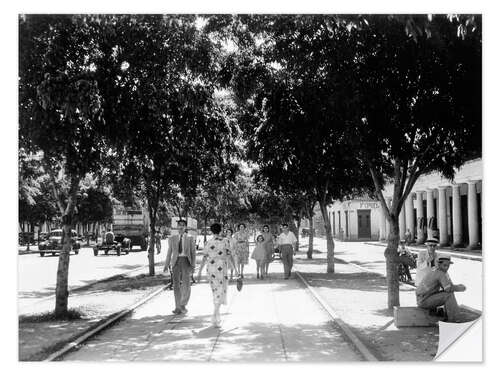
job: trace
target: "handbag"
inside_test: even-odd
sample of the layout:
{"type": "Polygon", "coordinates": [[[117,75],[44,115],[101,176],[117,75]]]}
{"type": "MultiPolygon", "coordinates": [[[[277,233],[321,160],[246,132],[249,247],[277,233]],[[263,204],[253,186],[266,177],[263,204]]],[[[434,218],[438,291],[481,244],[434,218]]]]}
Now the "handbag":
{"type": "Polygon", "coordinates": [[[236,286],[238,291],[242,291],[241,290],[243,286],[243,280],[240,275],[240,277],[236,280],[236,286]]]}

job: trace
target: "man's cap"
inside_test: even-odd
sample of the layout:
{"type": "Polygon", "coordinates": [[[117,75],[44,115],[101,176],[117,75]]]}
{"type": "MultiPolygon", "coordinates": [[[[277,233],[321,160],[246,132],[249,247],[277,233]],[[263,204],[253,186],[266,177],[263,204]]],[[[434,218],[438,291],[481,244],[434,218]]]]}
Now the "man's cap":
{"type": "Polygon", "coordinates": [[[177,224],[183,223],[187,225],[187,221],[183,219],[179,219],[178,221],[177,219],[177,224]]]}
{"type": "Polygon", "coordinates": [[[447,261],[451,263],[449,264],[453,264],[452,260],[451,262],[451,257],[448,255],[441,255],[439,256],[438,257],[438,262],[447,261]]]}
{"type": "Polygon", "coordinates": [[[430,239],[429,239],[425,241],[425,245],[435,245],[439,244],[439,241],[437,239],[433,238],[432,238],[430,239]]]}

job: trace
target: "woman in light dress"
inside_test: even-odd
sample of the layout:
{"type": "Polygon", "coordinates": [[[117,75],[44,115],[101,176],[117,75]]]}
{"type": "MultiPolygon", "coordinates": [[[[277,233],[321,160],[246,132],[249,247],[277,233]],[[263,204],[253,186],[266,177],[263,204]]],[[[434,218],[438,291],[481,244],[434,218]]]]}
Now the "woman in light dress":
{"type": "MultiPolygon", "coordinates": [[[[214,311],[212,317],[212,323],[214,327],[220,327],[221,322],[220,317],[220,306],[227,303],[227,294],[228,278],[227,273],[228,269],[228,265],[234,267],[234,260],[229,247],[229,241],[220,234],[222,228],[220,224],[216,223],[210,227],[213,234],[213,238],[207,241],[202,252],[203,257],[198,274],[198,282],[200,281],[203,268],[207,264],[207,274],[209,282],[213,295],[214,311]]],[[[236,276],[240,275],[236,271],[236,276]]]]}
{"type": "MultiPolygon", "coordinates": [[[[226,228],[225,233],[225,237],[229,242],[229,248],[233,257],[233,259],[236,259],[235,251],[236,241],[233,237],[233,229],[229,228],[226,228]]],[[[236,272],[236,269],[233,264],[230,268],[230,280],[233,280],[233,274],[235,270],[236,272]]]]}
{"type": "Polygon", "coordinates": [[[249,235],[246,229],[246,225],[242,223],[238,225],[238,231],[234,234],[234,238],[236,242],[235,244],[236,266],[238,272],[243,278],[244,265],[248,264],[249,256],[249,235]]]}

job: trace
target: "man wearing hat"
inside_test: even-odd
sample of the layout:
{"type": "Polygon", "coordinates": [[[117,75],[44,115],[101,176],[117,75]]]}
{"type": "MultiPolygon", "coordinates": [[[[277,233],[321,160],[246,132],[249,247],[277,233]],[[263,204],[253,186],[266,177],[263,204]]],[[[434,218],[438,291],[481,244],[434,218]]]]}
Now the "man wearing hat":
{"type": "Polygon", "coordinates": [[[438,254],[436,254],[436,248],[439,242],[436,238],[429,238],[425,243],[428,249],[419,251],[417,259],[417,267],[415,281],[415,285],[418,286],[425,276],[432,270],[435,265],[438,254]]]}
{"type": "Polygon", "coordinates": [[[459,316],[460,312],[454,293],[465,291],[466,287],[462,284],[454,285],[451,280],[447,272],[452,263],[450,257],[451,256],[441,255],[437,257],[437,267],[426,275],[416,289],[417,306],[426,309],[434,309],[443,305],[445,306],[448,322],[460,322],[459,316]]]}
{"type": "Polygon", "coordinates": [[[195,242],[192,236],[189,236],[186,231],[187,221],[180,218],[177,223],[178,234],[173,235],[169,238],[167,255],[164,270],[165,273],[169,269],[172,273],[172,278],[175,301],[175,308],[173,311],[174,314],[183,314],[187,312],[186,306],[189,300],[191,291],[191,275],[194,273],[196,258],[195,242]]]}

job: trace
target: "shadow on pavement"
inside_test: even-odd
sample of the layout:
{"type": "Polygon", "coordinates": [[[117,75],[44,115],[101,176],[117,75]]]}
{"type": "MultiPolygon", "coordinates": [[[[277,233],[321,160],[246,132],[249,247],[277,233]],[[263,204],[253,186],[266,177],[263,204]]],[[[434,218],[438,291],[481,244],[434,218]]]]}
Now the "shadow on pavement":
{"type": "Polygon", "coordinates": [[[204,361],[273,362],[286,360],[283,347],[286,346],[286,359],[293,361],[336,361],[359,360],[349,344],[332,345],[332,336],[328,334],[328,323],[312,324],[299,324],[281,325],[282,337],[274,322],[260,322],[240,323],[231,321],[231,314],[223,315],[222,329],[211,327],[209,315],[195,315],[168,322],[171,316],[157,315],[127,320],[127,324],[116,325],[104,335],[93,338],[77,352],[68,355],[64,360],[119,361],[171,361],[194,362],[204,361]]]}

